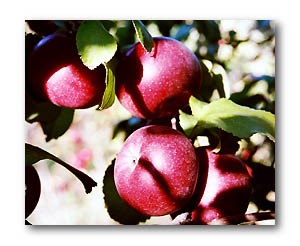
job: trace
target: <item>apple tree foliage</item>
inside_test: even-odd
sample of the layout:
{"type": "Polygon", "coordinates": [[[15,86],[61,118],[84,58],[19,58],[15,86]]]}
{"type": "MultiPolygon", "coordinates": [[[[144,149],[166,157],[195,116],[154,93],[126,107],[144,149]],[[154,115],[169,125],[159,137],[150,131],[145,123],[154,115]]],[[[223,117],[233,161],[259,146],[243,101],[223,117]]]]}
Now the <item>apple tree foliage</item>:
{"type": "MultiPolygon", "coordinates": [[[[203,21],[155,20],[142,21],[136,20],[131,21],[90,20],[86,21],[26,21],[33,32],[25,34],[25,80],[28,80],[27,68],[28,58],[35,45],[45,36],[54,33],[63,33],[71,36],[75,39],[79,55],[84,65],[90,69],[94,69],[103,64],[106,70],[106,87],[101,103],[95,110],[105,110],[114,104],[115,98],[115,77],[116,69],[121,53],[127,50],[138,40],[149,53],[153,47],[153,39],[146,27],[155,25],[163,36],[171,37],[183,42],[188,41],[195,29],[200,35],[195,43],[195,54],[201,63],[202,71],[202,84],[200,92],[196,95],[191,97],[187,106],[180,109],[175,117],[177,129],[185,134],[197,146],[209,146],[217,149],[219,153],[226,153],[235,154],[245,162],[251,170],[253,181],[253,192],[251,200],[260,211],[275,211],[275,202],[266,199],[267,194],[271,191],[275,191],[275,77],[268,75],[243,74],[242,78],[244,85],[242,91],[231,93],[226,92],[226,82],[221,73],[216,73],[208,64],[220,66],[227,72],[232,69],[229,61],[219,59],[217,55],[221,42],[226,43],[235,53],[241,44],[248,43],[249,38],[244,40],[239,38],[235,30],[231,30],[226,37],[221,37],[220,26],[220,21],[207,20],[203,21]],[[265,145],[270,146],[269,165],[264,165],[253,158],[256,152],[265,145]],[[263,142],[257,145],[251,141],[251,136],[256,133],[266,136],[263,142]],[[266,93],[256,90],[262,80],[267,85],[266,93]],[[202,144],[201,140],[205,139],[206,143],[202,144]],[[200,52],[201,48],[207,52],[200,52]]],[[[47,142],[57,139],[65,133],[71,126],[75,110],[59,107],[49,102],[42,102],[33,96],[25,82],[25,120],[29,123],[37,122],[43,130],[47,142]]],[[[105,172],[102,186],[104,195],[105,205],[111,218],[122,224],[137,224],[145,221],[151,217],[140,214],[125,203],[119,196],[114,183],[113,175],[114,159],[105,172]]],[[[83,184],[87,193],[91,192],[93,187],[97,185],[95,181],[85,174],[48,152],[38,147],[25,143],[25,165],[30,166],[43,159],[49,159],[63,166],[77,177],[83,184]]],[[[143,126],[151,124],[159,124],[171,126],[171,118],[150,121],[133,117],[118,123],[114,128],[112,139],[120,132],[124,132],[126,137],[136,130],[143,126]]],[[[266,46],[273,42],[275,34],[274,28],[269,21],[261,20],[253,28],[264,35],[264,39],[256,43],[260,46],[266,46]]]]}

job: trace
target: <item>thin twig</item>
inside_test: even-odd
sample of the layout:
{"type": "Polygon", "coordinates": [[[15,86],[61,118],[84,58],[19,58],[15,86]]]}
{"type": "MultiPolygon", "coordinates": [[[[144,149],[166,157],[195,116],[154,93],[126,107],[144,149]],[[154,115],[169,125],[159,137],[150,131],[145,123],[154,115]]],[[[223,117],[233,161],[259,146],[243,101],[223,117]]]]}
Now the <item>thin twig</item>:
{"type": "Polygon", "coordinates": [[[210,225],[234,225],[244,223],[254,223],[258,221],[275,219],[275,212],[258,212],[256,213],[242,214],[233,216],[229,216],[218,219],[208,223],[210,225]]]}
{"type": "MultiPolygon", "coordinates": [[[[256,213],[242,214],[231,216],[222,217],[222,218],[214,220],[206,224],[209,225],[236,225],[244,223],[249,224],[255,224],[255,222],[266,220],[274,220],[275,218],[275,212],[258,212],[256,213]]],[[[173,226],[174,224],[185,225],[199,225],[202,223],[197,223],[192,220],[189,216],[185,215],[186,216],[175,218],[177,219],[172,222],[173,226]]]]}

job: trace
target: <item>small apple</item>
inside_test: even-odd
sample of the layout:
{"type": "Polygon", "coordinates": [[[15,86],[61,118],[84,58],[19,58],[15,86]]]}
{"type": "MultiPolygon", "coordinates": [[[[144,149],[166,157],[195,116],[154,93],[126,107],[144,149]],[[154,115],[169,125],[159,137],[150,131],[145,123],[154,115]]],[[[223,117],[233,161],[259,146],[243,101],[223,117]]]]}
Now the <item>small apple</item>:
{"type": "Polygon", "coordinates": [[[166,37],[153,37],[154,47],[151,52],[147,52],[140,43],[135,44],[130,50],[126,52],[117,67],[116,80],[116,94],[121,104],[133,115],[140,118],[155,119],[175,115],[177,111],[188,103],[189,97],[200,88],[202,77],[201,69],[199,61],[192,51],[187,48],[182,42],[166,37]]]}
{"type": "Polygon", "coordinates": [[[117,190],[121,198],[140,213],[151,216],[160,216],[172,213],[183,207],[189,200],[193,194],[198,176],[198,166],[197,159],[194,148],[190,141],[181,133],[169,127],[153,125],[143,127],[137,130],[127,138],[121,150],[117,156],[114,171],[114,178],[117,190]]]}
{"type": "Polygon", "coordinates": [[[250,200],[251,192],[251,178],[244,163],[232,154],[217,154],[208,149],[198,148],[196,152],[199,159],[199,165],[208,165],[207,178],[203,180],[207,182],[206,183],[203,195],[199,203],[192,213],[192,221],[201,224],[206,224],[212,220],[227,216],[242,214],[246,212],[250,200]],[[201,163],[202,159],[205,162],[201,163]],[[206,163],[208,159],[208,164],[206,163]]]}
{"type": "Polygon", "coordinates": [[[63,34],[52,34],[42,39],[37,45],[36,45],[29,58],[29,84],[33,94],[37,98],[51,101],[52,103],[62,107],[73,108],[87,108],[101,103],[105,88],[105,67],[102,65],[93,70],[88,69],[82,62],[77,52],[75,41],[63,34]]]}
{"type": "Polygon", "coordinates": [[[38,202],[40,197],[41,187],[39,176],[36,170],[33,166],[26,166],[25,169],[25,186],[26,184],[25,193],[25,219],[32,213],[36,206],[38,202]]]}

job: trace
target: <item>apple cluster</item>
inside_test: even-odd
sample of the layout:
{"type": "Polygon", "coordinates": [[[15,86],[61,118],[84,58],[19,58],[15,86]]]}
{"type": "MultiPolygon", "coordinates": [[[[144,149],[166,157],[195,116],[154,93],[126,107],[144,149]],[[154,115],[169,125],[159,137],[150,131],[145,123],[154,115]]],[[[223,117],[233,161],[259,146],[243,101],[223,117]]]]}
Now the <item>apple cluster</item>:
{"type": "MultiPolygon", "coordinates": [[[[121,150],[117,156],[114,171],[114,176],[116,187],[121,198],[140,213],[150,216],[160,216],[174,213],[188,208],[193,222],[197,224],[206,224],[211,221],[222,217],[245,213],[249,204],[251,193],[251,178],[244,163],[233,155],[216,154],[211,149],[205,148],[195,149],[190,140],[180,132],[167,126],[151,125],[138,129],[127,138],[121,150]]],[[[202,78],[201,67],[198,60],[192,52],[180,42],[172,39],[163,37],[164,38],[154,38],[154,49],[149,53],[139,43],[132,47],[123,57],[119,64],[117,74],[117,95],[122,105],[136,117],[152,120],[175,115],[178,110],[188,103],[189,97],[200,89],[202,78]]]]}
{"type": "Polygon", "coordinates": [[[183,208],[188,208],[191,213],[191,220],[197,224],[206,224],[211,221],[226,216],[231,216],[245,213],[249,204],[251,193],[251,178],[245,164],[235,156],[230,154],[220,154],[214,153],[210,148],[199,148],[195,149],[188,138],[178,131],[166,126],[150,125],[138,129],[127,138],[121,150],[117,156],[115,165],[114,174],[115,183],[120,196],[125,201],[136,210],[143,214],[151,216],[160,216],[174,213],[183,208]]]}
{"type": "MultiPolygon", "coordinates": [[[[120,197],[140,213],[151,216],[160,216],[174,213],[189,206],[192,220],[196,223],[204,224],[221,217],[245,213],[248,205],[251,193],[251,179],[243,162],[233,155],[216,154],[211,149],[205,148],[195,149],[190,140],[182,133],[168,126],[154,125],[148,125],[137,130],[128,137],[117,156],[114,171],[114,179],[120,197]],[[190,206],[192,200],[194,205],[190,206]]],[[[166,37],[153,37],[154,46],[151,52],[147,52],[139,42],[122,55],[116,70],[116,94],[121,104],[133,115],[140,118],[152,120],[167,117],[172,117],[187,104],[190,96],[199,91],[202,81],[202,72],[198,58],[182,42],[166,37]]],[[[30,55],[28,71],[29,86],[34,96],[40,100],[47,100],[59,106],[76,109],[82,109],[91,107],[101,103],[105,88],[105,69],[102,65],[93,70],[88,69],[82,62],[78,54],[75,40],[63,34],[51,34],[42,39],[35,47],[30,55]]]]}

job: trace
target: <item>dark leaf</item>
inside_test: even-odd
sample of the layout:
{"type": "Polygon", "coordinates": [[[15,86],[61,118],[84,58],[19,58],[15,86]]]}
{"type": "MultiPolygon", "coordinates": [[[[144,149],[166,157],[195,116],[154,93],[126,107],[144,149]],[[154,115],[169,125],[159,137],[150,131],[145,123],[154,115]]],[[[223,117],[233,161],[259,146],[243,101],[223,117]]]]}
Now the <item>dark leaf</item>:
{"type": "Polygon", "coordinates": [[[54,21],[50,20],[27,20],[28,25],[32,31],[33,31],[37,34],[41,36],[46,36],[51,34],[58,30],[59,28],[54,21]]]}
{"type": "Polygon", "coordinates": [[[157,24],[159,29],[163,36],[170,36],[170,31],[172,28],[174,24],[182,24],[183,22],[184,21],[176,20],[159,20],[155,21],[152,22],[155,22],[157,24]]]}
{"type": "Polygon", "coordinates": [[[238,143],[241,139],[238,137],[232,135],[232,134],[221,130],[220,133],[219,147],[220,149],[218,153],[221,154],[235,154],[239,148],[239,144],[238,143]]]}
{"type": "Polygon", "coordinates": [[[50,102],[38,102],[31,97],[31,96],[26,90],[25,92],[25,120],[30,123],[36,122],[40,122],[47,123],[54,121],[59,115],[61,111],[61,108],[55,105],[50,102]]]}
{"type": "Polygon", "coordinates": [[[127,35],[130,33],[134,33],[135,31],[133,24],[132,26],[132,21],[127,20],[123,20],[122,23],[122,25],[117,28],[115,35],[117,39],[119,46],[122,51],[124,51],[124,46],[130,46],[134,43],[135,39],[134,40],[134,35],[127,35]]]}
{"type": "Polygon", "coordinates": [[[131,119],[120,121],[114,128],[112,138],[115,138],[119,132],[125,132],[125,138],[126,138],[136,130],[145,125],[145,120],[140,118],[134,117],[129,118],[131,119]]]}
{"type": "Polygon", "coordinates": [[[81,181],[84,186],[86,194],[91,192],[93,187],[97,186],[97,184],[94,180],[84,173],[73,167],[55,156],[38,147],[25,143],[25,166],[29,166],[39,161],[44,159],[48,159],[53,161],[61,165],[67,169],[72,173],[81,181]]]}
{"type": "Polygon", "coordinates": [[[25,120],[30,123],[36,122],[40,123],[41,126],[46,137],[46,141],[50,141],[52,139],[56,139],[64,134],[69,128],[73,120],[74,113],[74,109],[65,108],[59,107],[47,101],[45,102],[39,102],[34,99],[26,89],[25,92],[25,120]]]}
{"type": "Polygon", "coordinates": [[[212,74],[207,67],[201,60],[200,62],[202,70],[202,82],[201,89],[197,95],[194,95],[198,98],[206,102],[209,102],[210,99],[214,90],[216,89],[216,84],[213,83],[212,74]]]}
{"type": "Polygon", "coordinates": [[[66,108],[61,108],[59,115],[58,115],[54,121],[48,122],[47,123],[41,122],[41,124],[43,131],[46,136],[46,140],[47,142],[53,139],[56,139],[64,134],[69,128],[73,120],[74,113],[74,109],[66,108]]]}
{"type": "Polygon", "coordinates": [[[122,224],[129,225],[135,225],[141,222],[144,222],[151,217],[143,215],[136,211],[128,205],[122,199],[119,195],[116,188],[114,180],[114,166],[115,160],[113,160],[111,166],[110,164],[106,170],[105,175],[103,181],[103,189],[105,205],[109,214],[111,218],[118,222],[122,224]]]}
{"type": "Polygon", "coordinates": [[[253,179],[253,189],[254,191],[252,195],[252,200],[260,210],[270,210],[274,211],[275,209],[275,202],[273,201],[267,200],[267,197],[268,193],[272,191],[275,192],[275,169],[272,167],[263,165],[263,164],[255,162],[254,162],[250,161],[245,161],[247,165],[251,168],[253,179]]]}
{"type": "Polygon", "coordinates": [[[209,43],[217,43],[217,42],[221,37],[221,36],[218,24],[215,21],[211,20],[201,20],[195,22],[197,28],[200,33],[204,34],[204,35],[209,43]]]}
{"type": "Polygon", "coordinates": [[[147,52],[151,52],[154,46],[152,37],[148,31],[147,30],[143,23],[139,20],[134,20],[132,21],[137,34],[139,40],[142,45],[147,52]]]}
{"type": "Polygon", "coordinates": [[[181,25],[178,29],[176,33],[173,37],[173,38],[178,40],[181,41],[186,40],[189,35],[189,34],[191,30],[194,26],[195,25],[189,25],[183,24],[185,25],[181,25]]]}
{"type": "Polygon", "coordinates": [[[219,94],[220,98],[225,98],[225,93],[224,89],[223,78],[221,74],[213,74],[212,78],[212,82],[214,83],[219,94]]]}

